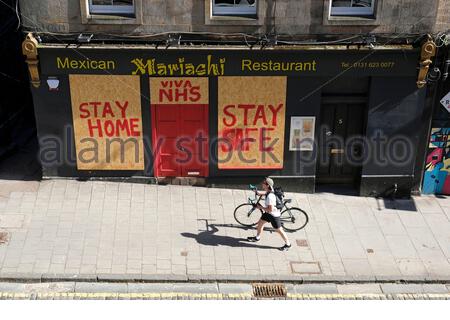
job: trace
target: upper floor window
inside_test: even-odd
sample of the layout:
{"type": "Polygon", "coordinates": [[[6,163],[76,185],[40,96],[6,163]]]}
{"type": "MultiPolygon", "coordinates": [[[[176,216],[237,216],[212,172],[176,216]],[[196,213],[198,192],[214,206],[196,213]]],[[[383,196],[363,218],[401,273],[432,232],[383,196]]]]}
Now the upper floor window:
{"type": "Polygon", "coordinates": [[[134,4],[134,0],[89,0],[89,14],[101,14],[122,15],[132,15],[135,13],[134,4]]]}
{"type": "Polygon", "coordinates": [[[361,16],[363,17],[374,16],[374,6],[375,0],[331,0],[331,4],[330,13],[331,16],[361,16]]]}
{"type": "Polygon", "coordinates": [[[256,17],[257,13],[257,0],[212,0],[212,16],[233,16],[252,17],[256,17]]]}

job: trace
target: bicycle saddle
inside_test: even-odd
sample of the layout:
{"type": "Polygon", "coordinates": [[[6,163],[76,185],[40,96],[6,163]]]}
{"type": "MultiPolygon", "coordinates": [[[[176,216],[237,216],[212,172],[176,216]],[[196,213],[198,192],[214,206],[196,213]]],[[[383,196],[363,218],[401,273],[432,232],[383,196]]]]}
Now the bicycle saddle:
{"type": "Polygon", "coordinates": [[[291,203],[292,201],[292,199],[284,199],[284,201],[282,202],[287,203],[291,203]]]}

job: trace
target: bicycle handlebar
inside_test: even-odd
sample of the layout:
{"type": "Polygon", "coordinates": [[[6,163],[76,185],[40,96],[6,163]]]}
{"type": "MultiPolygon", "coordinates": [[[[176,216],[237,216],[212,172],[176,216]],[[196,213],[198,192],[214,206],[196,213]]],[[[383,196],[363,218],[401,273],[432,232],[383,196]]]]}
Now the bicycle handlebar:
{"type": "Polygon", "coordinates": [[[250,203],[254,206],[256,206],[256,205],[259,201],[261,197],[258,200],[257,197],[257,187],[254,185],[250,184],[249,186],[249,190],[250,189],[255,192],[255,197],[253,199],[249,197],[248,199],[250,203]]]}

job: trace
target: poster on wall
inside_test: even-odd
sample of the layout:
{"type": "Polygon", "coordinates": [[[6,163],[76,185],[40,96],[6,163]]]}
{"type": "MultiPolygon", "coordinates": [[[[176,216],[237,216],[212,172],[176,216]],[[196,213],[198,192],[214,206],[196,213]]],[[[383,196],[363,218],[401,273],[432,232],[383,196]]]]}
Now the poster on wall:
{"type": "Polygon", "coordinates": [[[229,77],[218,77],[218,169],[283,169],[286,100],[286,77],[242,77],[229,76],[229,77]]]}
{"type": "Polygon", "coordinates": [[[449,113],[450,111],[450,92],[448,92],[441,100],[440,102],[449,113]]]}
{"type": "Polygon", "coordinates": [[[289,142],[289,151],[313,151],[314,143],[314,135],[315,121],[315,117],[291,117],[290,135],[289,142]]]}
{"type": "Polygon", "coordinates": [[[141,99],[140,94],[140,80],[138,76],[102,75],[69,75],[72,110],[78,170],[144,170],[144,154],[142,132],[141,99]]]}

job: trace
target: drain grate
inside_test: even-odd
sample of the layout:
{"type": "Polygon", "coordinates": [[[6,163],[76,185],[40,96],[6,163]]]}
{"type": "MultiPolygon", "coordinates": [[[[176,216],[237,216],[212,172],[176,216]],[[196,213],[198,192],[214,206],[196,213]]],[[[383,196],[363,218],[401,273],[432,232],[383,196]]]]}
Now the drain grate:
{"type": "Polygon", "coordinates": [[[253,285],[253,293],[254,297],[261,298],[271,298],[282,297],[286,297],[287,292],[285,287],[284,284],[278,284],[260,283],[256,283],[254,284],[253,285]]]}
{"type": "Polygon", "coordinates": [[[0,232],[0,245],[3,244],[9,243],[8,242],[8,233],[6,232],[0,232]]]}

